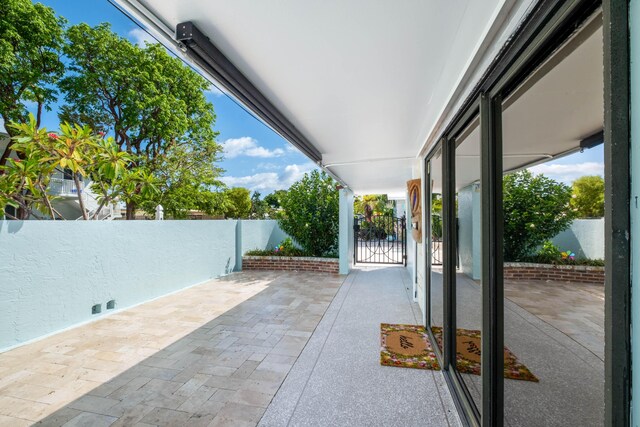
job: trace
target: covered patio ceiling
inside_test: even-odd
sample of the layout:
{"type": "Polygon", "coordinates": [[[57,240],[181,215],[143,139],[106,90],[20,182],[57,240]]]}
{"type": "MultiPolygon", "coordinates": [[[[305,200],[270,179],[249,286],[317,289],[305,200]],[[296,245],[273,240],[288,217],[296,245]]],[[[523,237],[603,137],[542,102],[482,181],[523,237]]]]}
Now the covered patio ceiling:
{"type": "MultiPolygon", "coordinates": [[[[349,1],[301,2],[290,0],[276,2],[185,0],[112,0],[144,25],[162,42],[176,51],[176,25],[190,20],[232,64],[290,123],[317,155],[310,156],[358,194],[385,193],[395,196],[403,195],[406,181],[412,177],[419,155],[442,127],[443,114],[464,85],[469,85],[470,68],[479,67],[488,44],[512,17],[513,11],[526,9],[532,0],[459,0],[444,2],[436,0],[384,1],[353,0],[349,1]]],[[[184,57],[192,61],[189,51],[184,57]]]]}

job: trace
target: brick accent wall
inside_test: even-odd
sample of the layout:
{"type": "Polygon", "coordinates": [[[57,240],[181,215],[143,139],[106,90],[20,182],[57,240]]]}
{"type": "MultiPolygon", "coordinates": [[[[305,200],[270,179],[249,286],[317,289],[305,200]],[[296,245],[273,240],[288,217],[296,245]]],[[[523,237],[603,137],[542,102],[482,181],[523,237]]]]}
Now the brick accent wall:
{"type": "Polygon", "coordinates": [[[335,274],[339,274],[339,263],[338,259],[332,258],[298,257],[266,256],[243,256],[242,261],[242,270],[276,270],[297,271],[318,272],[335,274]]]}
{"type": "Polygon", "coordinates": [[[546,280],[587,283],[595,283],[604,284],[605,271],[604,267],[563,265],[538,264],[532,263],[504,263],[504,280],[546,280]]]}

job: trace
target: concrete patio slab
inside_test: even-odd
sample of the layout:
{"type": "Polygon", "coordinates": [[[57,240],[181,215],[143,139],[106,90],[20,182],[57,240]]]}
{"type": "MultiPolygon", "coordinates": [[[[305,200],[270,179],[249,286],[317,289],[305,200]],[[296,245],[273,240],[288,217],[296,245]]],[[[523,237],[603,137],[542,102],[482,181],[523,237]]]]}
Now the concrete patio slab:
{"type": "Polygon", "coordinates": [[[368,267],[352,271],[343,285],[260,422],[259,426],[309,426],[328,425],[351,426],[374,425],[379,426],[460,425],[453,403],[441,372],[380,366],[380,323],[399,323],[418,324],[421,317],[417,306],[410,298],[410,278],[403,267],[368,267]]]}
{"type": "Polygon", "coordinates": [[[345,278],[326,274],[303,273],[245,272],[204,283],[0,354],[0,426],[39,425],[47,426],[108,425],[214,425],[256,425],[329,305],[345,278]]]}

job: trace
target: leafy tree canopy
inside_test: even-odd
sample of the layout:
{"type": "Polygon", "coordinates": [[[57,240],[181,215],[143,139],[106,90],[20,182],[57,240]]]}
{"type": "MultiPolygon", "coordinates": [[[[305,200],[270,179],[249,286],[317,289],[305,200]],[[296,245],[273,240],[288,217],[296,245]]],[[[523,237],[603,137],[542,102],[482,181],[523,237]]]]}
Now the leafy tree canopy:
{"type": "MultiPolygon", "coordinates": [[[[37,106],[36,123],[39,127],[42,108],[50,109],[49,105],[56,100],[56,90],[54,85],[64,73],[64,66],[60,59],[60,53],[63,43],[63,27],[66,21],[55,14],[52,9],[39,3],[33,4],[31,0],[0,0],[0,115],[5,123],[18,122],[23,123],[27,121],[28,112],[24,102],[35,102],[37,106]]],[[[4,164],[11,150],[10,145],[0,156],[0,165],[4,164]]],[[[14,135],[14,129],[7,126],[7,133],[14,135]]]]}
{"type": "Polygon", "coordinates": [[[93,27],[83,23],[67,29],[68,43],[63,50],[69,59],[69,73],[59,84],[65,95],[66,102],[59,117],[64,121],[77,122],[114,135],[114,140],[120,150],[128,152],[136,158],[130,167],[141,169],[162,183],[159,193],[151,199],[133,194],[127,201],[127,218],[133,219],[137,205],[151,211],[160,202],[169,213],[178,217],[190,209],[200,209],[211,213],[222,207],[221,184],[217,179],[222,171],[214,166],[222,149],[215,141],[217,134],[213,129],[215,118],[213,107],[206,99],[204,94],[210,83],[156,43],[140,47],[119,36],[106,23],[93,27]]]}
{"type": "Polygon", "coordinates": [[[253,191],[255,192],[251,195],[251,206],[250,217],[256,219],[263,219],[269,212],[269,206],[267,202],[261,198],[261,193],[257,191],[253,191]]]}
{"type": "Polygon", "coordinates": [[[577,179],[573,182],[572,187],[573,194],[571,201],[571,206],[574,210],[577,217],[582,218],[604,217],[604,190],[605,186],[604,179],[600,176],[596,175],[594,176],[584,176],[577,179]]]}
{"type": "Polygon", "coordinates": [[[536,248],[568,227],[574,218],[574,214],[569,205],[571,198],[571,188],[565,184],[559,183],[543,175],[534,175],[528,170],[506,175],[503,181],[504,230],[504,257],[506,261],[516,261],[525,260],[527,256],[535,252],[536,248]]]}
{"type": "Polygon", "coordinates": [[[241,187],[236,187],[229,189],[225,192],[226,198],[226,207],[224,213],[226,218],[236,218],[234,219],[248,218],[251,211],[252,204],[249,190],[241,187]]]}
{"type": "Polygon", "coordinates": [[[276,209],[280,208],[280,202],[281,198],[285,196],[287,192],[286,190],[277,190],[272,193],[266,196],[265,196],[264,200],[271,208],[276,209]]]}
{"type": "Polygon", "coordinates": [[[337,253],[339,224],[339,193],[336,189],[334,180],[324,172],[315,170],[307,174],[299,181],[293,184],[286,194],[280,198],[280,203],[283,210],[280,215],[278,221],[281,228],[303,247],[306,252],[313,256],[324,256],[337,253]]]}

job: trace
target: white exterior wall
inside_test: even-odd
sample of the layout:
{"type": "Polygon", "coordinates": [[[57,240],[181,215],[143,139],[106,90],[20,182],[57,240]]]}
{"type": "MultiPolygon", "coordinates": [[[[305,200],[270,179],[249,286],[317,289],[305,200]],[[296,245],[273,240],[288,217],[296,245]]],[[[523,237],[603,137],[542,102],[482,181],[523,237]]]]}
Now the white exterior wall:
{"type": "Polygon", "coordinates": [[[354,224],[354,195],[352,191],[348,189],[341,189],[339,192],[339,270],[340,274],[348,274],[353,263],[354,249],[354,234],[353,230],[354,224]]]}
{"type": "Polygon", "coordinates": [[[0,351],[95,319],[119,309],[129,307],[229,273],[237,269],[237,259],[245,248],[264,249],[281,236],[275,221],[243,221],[243,240],[238,239],[239,222],[234,220],[206,221],[5,221],[0,222],[0,351]],[[102,314],[92,316],[91,309],[94,304],[102,304],[102,314]],[[106,310],[106,302],[116,300],[115,310],[106,310]]]}
{"type": "Polygon", "coordinates": [[[480,189],[478,185],[473,184],[458,191],[458,199],[459,249],[460,267],[461,271],[475,280],[479,280],[481,276],[481,200],[480,189]]]}
{"type": "Polygon", "coordinates": [[[553,243],[558,246],[560,250],[565,251],[570,250],[575,253],[578,258],[604,259],[604,218],[596,219],[580,219],[574,220],[568,229],[560,233],[552,239],[553,243]]]}

